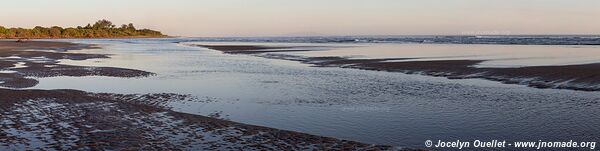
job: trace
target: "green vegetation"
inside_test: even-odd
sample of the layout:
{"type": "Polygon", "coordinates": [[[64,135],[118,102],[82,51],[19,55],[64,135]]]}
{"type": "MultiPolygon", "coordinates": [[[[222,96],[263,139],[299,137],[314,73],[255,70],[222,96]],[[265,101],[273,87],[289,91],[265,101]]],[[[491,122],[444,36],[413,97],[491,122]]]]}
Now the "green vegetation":
{"type": "Polygon", "coordinates": [[[91,25],[89,24],[83,27],[79,26],[75,28],[65,28],[54,26],[49,28],[38,26],[32,29],[16,28],[7,28],[0,26],[0,38],[10,39],[21,38],[29,39],[42,38],[116,38],[139,37],[167,37],[160,32],[148,29],[136,29],[132,23],[128,24],[124,24],[117,28],[111,21],[105,20],[98,20],[95,24],[91,25]]]}

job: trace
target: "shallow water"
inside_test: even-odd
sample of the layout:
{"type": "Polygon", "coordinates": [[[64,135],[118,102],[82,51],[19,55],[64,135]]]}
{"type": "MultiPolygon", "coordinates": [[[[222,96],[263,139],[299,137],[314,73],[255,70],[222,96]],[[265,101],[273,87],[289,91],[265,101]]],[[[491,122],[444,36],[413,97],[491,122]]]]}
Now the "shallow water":
{"type": "Polygon", "coordinates": [[[596,63],[600,62],[600,46],[574,46],[540,45],[488,45],[466,44],[352,44],[353,47],[335,47],[328,51],[293,52],[285,54],[292,54],[311,57],[326,56],[345,56],[353,58],[367,59],[384,58],[420,58],[416,59],[400,60],[403,61],[436,60],[487,60],[477,65],[477,67],[516,67],[533,66],[566,65],[596,63]]]}
{"type": "MultiPolygon", "coordinates": [[[[33,89],[77,89],[94,92],[137,93],[156,93],[169,92],[194,95],[204,101],[170,104],[178,111],[203,115],[214,115],[218,113],[223,118],[245,123],[371,143],[384,144],[422,148],[424,140],[445,140],[506,139],[510,141],[567,140],[588,141],[598,140],[600,132],[600,93],[565,90],[538,89],[517,85],[507,85],[494,82],[474,79],[468,80],[450,80],[443,78],[395,73],[336,68],[319,68],[291,61],[268,59],[246,55],[228,55],[217,51],[175,43],[179,39],[132,39],[106,40],[66,40],[81,43],[100,44],[104,49],[75,51],[92,53],[113,54],[111,59],[95,59],[83,61],[62,60],[63,64],[122,67],[157,72],[156,76],[145,78],[77,77],[63,77],[41,78],[40,83],[33,89]]],[[[327,51],[288,53],[309,56],[343,56],[375,58],[407,57],[476,58],[496,58],[499,62],[490,61],[488,65],[509,66],[560,64],[571,62],[587,62],[586,57],[594,58],[593,54],[600,53],[592,46],[579,47],[547,46],[444,45],[386,44],[317,44],[327,48],[327,51]],[[517,57],[522,59],[505,60],[516,56],[506,56],[528,49],[524,54],[541,57],[517,57]],[[524,58],[542,58],[539,64],[531,63],[518,63],[524,58]],[[552,50],[559,54],[538,52],[543,50],[552,50]],[[467,53],[445,52],[458,49],[467,53]],[[563,53],[563,48],[574,49],[563,53]],[[573,54],[580,51],[586,55],[573,54]],[[550,59],[555,56],[562,59],[550,59]]],[[[307,44],[281,44],[286,45],[311,45],[307,44]]],[[[277,45],[275,42],[263,45],[277,45]]]]}

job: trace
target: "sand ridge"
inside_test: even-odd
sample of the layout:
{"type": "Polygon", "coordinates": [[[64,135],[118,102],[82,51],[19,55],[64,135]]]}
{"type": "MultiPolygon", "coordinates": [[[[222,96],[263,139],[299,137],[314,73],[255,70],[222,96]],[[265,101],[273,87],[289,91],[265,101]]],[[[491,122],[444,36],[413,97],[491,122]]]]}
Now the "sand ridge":
{"type": "Polygon", "coordinates": [[[77,44],[62,42],[36,41],[19,42],[9,41],[0,41],[0,86],[11,88],[26,88],[36,86],[38,81],[30,77],[44,77],[67,76],[98,76],[121,77],[145,77],[153,75],[155,73],[132,69],[109,67],[101,67],[81,66],[67,65],[59,64],[59,60],[63,59],[72,60],[80,60],[110,58],[107,54],[90,54],[66,52],[67,50],[92,49],[97,47],[91,45],[77,44]]]}
{"type": "MultiPolygon", "coordinates": [[[[172,102],[203,101],[189,95],[167,93],[149,94],[130,94],[92,93],[76,90],[52,90],[12,89],[0,88],[0,138],[0,150],[408,150],[384,145],[375,145],[270,128],[250,125],[209,117],[173,111],[168,104],[172,102]]],[[[26,77],[73,76],[92,76],[137,77],[149,76],[154,73],[139,70],[108,67],[88,67],[57,64],[59,59],[83,60],[97,58],[108,58],[108,55],[72,53],[63,52],[76,46],[83,49],[89,47],[76,44],[57,42],[37,42],[15,43],[1,41],[0,46],[0,68],[6,72],[0,73],[1,86],[17,88],[31,87],[38,82],[26,77]],[[48,51],[33,50],[41,47],[48,51]]]]}
{"type": "MultiPolygon", "coordinates": [[[[446,77],[450,79],[461,79],[476,78],[502,82],[508,84],[519,84],[537,88],[567,89],[585,91],[600,91],[600,63],[574,65],[552,66],[537,66],[510,68],[478,68],[473,66],[487,60],[446,60],[424,61],[407,61],[410,59],[420,59],[418,58],[391,58],[369,59],[356,59],[341,57],[304,57],[295,55],[275,54],[268,52],[287,52],[279,49],[288,49],[295,50],[294,47],[260,46],[245,45],[195,45],[231,54],[249,54],[261,57],[297,61],[319,67],[335,67],[394,72],[400,72],[410,74],[420,74],[424,75],[446,77]]],[[[314,51],[309,49],[297,51],[314,51]]]]}

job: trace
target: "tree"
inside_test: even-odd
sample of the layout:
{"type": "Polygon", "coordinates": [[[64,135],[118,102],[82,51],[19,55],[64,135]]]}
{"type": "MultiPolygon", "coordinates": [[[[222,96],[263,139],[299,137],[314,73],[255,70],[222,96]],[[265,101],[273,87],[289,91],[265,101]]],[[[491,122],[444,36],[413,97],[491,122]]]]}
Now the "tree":
{"type": "Polygon", "coordinates": [[[79,29],[73,28],[66,28],[62,33],[62,37],[77,38],[82,37],[82,34],[77,30],[79,29]]]}
{"type": "Polygon", "coordinates": [[[113,28],[114,26],[111,21],[109,21],[105,19],[101,20],[100,20],[95,23],[92,27],[95,29],[104,29],[113,28]]]}
{"type": "Polygon", "coordinates": [[[21,38],[29,38],[31,37],[31,33],[30,30],[28,30],[21,28],[17,28],[15,32],[16,37],[21,38]]]}
{"type": "Polygon", "coordinates": [[[5,27],[1,26],[0,27],[0,38],[6,37],[7,29],[5,27]]]}
{"type": "Polygon", "coordinates": [[[5,27],[1,26],[0,27],[0,34],[4,34],[8,31],[7,30],[5,27]]]}
{"type": "Polygon", "coordinates": [[[40,26],[36,26],[35,28],[31,30],[32,36],[31,34],[32,38],[39,38],[43,37],[49,33],[49,30],[46,28],[40,26]]]}
{"type": "Polygon", "coordinates": [[[62,29],[61,27],[54,26],[50,28],[49,31],[49,36],[53,38],[59,38],[61,37],[61,33],[62,29]]]}
{"type": "Polygon", "coordinates": [[[16,36],[16,30],[18,29],[14,28],[11,28],[7,30],[6,35],[7,38],[15,38],[16,36]]]}
{"type": "Polygon", "coordinates": [[[133,31],[137,30],[136,29],[133,24],[134,23],[130,23],[127,25],[127,29],[133,31]]]}
{"type": "Polygon", "coordinates": [[[161,32],[148,29],[136,29],[132,23],[122,25],[118,28],[111,22],[107,20],[100,20],[92,25],[88,23],[85,27],[79,26],[76,28],[64,28],[56,26],[53,26],[49,28],[37,26],[32,29],[16,28],[12,28],[8,29],[4,27],[0,26],[0,38],[97,38],[120,37],[164,37],[161,32]]]}

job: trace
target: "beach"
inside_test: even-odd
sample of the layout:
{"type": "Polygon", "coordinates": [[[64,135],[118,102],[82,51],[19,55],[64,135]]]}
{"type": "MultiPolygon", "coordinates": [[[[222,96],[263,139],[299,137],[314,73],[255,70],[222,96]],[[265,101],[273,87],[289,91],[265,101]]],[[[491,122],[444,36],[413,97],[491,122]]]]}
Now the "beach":
{"type": "Polygon", "coordinates": [[[38,41],[24,42],[0,41],[0,67],[3,72],[0,76],[3,80],[2,86],[12,88],[25,88],[34,86],[39,82],[33,79],[27,77],[31,77],[75,76],[101,76],[124,77],[142,77],[154,74],[138,70],[125,69],[121,68],[74,66],[58,64],[58,59],[75,60],[83,60],[97,58],[109,58],[107,55],[99,54],[66,53],[67,50],[89,49],[94,47],[90,45],[80,45],[62,42],[42,42],[38,41]]]}
{"type": "Polygon", "coordinates": [[[274,47],[250,45],[195,45],[198,46],[221,51],[232,54],[258,54],[268,58],[286,59],[315,65],[321,67],[338,67],[380,71],[399,72],[410,74],[420,74],[424,75],[446,77],[450,79],[462,79],[473,78],[497,81],[508,84],[519,84],[539,88],[569,89],[573,90],[590,91],[599,91],[600,87],[595,86],[600,84],[600,73],[596,69],[600,68],[600,63],[568,65],[517,67],[496,68],[486,67],[474,67],[478,64],[490,60],[436,60],[412,61],[410,60],[427,59],[427,57],[421,58],[391,58],[369,59],[359,59],[339,57],[308,57],[288,56],[281,54],[271,55],[266,53],[283,52],[301,52],[316,51],[306,47],[274,47]]]}
{"type": "Polygon", "coordinates": [[[139,94],[94,93],[68,89],[43,90],[35,89],[11,89],[32,87],[40,83],[33,78],[66,76],[70,77],[99,76],[125,78],[140,78],[155,75],[150,72],[139,70],[122,68],[69,65],[58,63],[64,60],[108,59],[110,55],[78,53],[79,49],[97,49],[97,46],[64,42],[34,41],[19,43],[11,41],[0,41],[0,55],[2,63],[2,86],[7,88],[0,89],[2,127],[0,147],[4,149],[60,150],[79,149],[102,150],[173,150],[198,149],[225,150],[236,149],[299,150],[360,149],[387,150],[390,146],[371,145],[352,141],[347,141],[338,139],[244,124],[216,118],[177,112],[164,105],[173,102],[193,102],[198,100],[191,95],[167,93],[139,94]]]}
{"type": "MultiPolygon", "coordinates": [[[[593,68],[596,46],[573,46],[438,44],[325,43],[243,42],[233,41],[221,42],[207,41],[200,38],[157,38],[153,39],[82,39],[38,40],[44,42],[51,41],[89,47],[76,50],[38,50],[35,54],[26,49],[1,58],[7,62],[6,73],[37,81],[29,85],[11,88],[5,85],[6,93],[26,96],[8,109],[10,115],[48,113],[50,108],[60,108],[70,113],[86,113],[90,116],[77,117],[75,122],[60,116],[52,116],[77,125],[77,121],[93,121],[112,124],[91,124],[92,128],[81,127],[92,134],[101,132],[111,138],[118,137],[113,131],[130,131],[114,127],[146,127],[136,133],[158,133],[150,137],[128,138],[138,143],[163,148],[166,141],[177,148],[206,149],[226,149],[230,146],[243,149],[257,140],[226,130],[214,137],[225,141],[214,141],[211,131],[195,131],[206,139],[190,139],[193,134],[188,134],[193,127],[217,127],[230,124],[245,130],[252,126],[262,130],[290,133],[301,142],[310,141],[314,138],[325,139],[340,143],[347,142],[350,148],[359,150],[363,148],[396,149],[424,148],[423,142],[430,139],[434,140],[506,139],[507,141],[568,138],[575,140],[593,140],[597,134],[598,107],[600,96],[596,91],[554,87],[536,87],[524,82],[511,83],[486,77],[522,80],[533,77],[558,79],[579,78],[583,75],[594,75],[593,71],[580,70],[577,66],[593,68]],[[29,98],[47,98],[48,96],[66,99],[33,101],[29,98]],[[199,120],[217,121],[210,124],[200,122],[182,123],[173,121],[194,121],[199,120]],[[564,69],[575,73],[550,74],[552,70],[562,71],[564,69]],[[108,119],[93,119],[95,114],[112,116],[108,119]],[[243,140],[230,143],[230,134],[243,140]],[[25,108],[37,111],[33,113],[23,112],[25,108]],[[162,147],[152,140],[162,140],[162,147]],[[151,127],[167,127],[157,131],[151,127]],[[33,73],[35,67],[42,72],[33,73]],[[174,125],[164,123],[180,123],[174,125]],[[515,53],[520,55],[505,55],[515,53]]],[[[270,145],[278,142],[258,142],[276,150],[287,148],[270,145]]],[[[288,140],[282,135],[275,135],[269,140],[288,140]]],[[[288,145],[294,150],[303,150],[304,145],[288,145]]],[[[19,126],[24,132],[34,128],[19,126]]],[[[586,85],[577,85],[582,88],[594,88],[586,85]]],[[[58,123],[55,129],[68,124],[58,123]]],[[[81,134],[74,130],[68,130],[74,134],[81,134]]],[[[44,119],[44,115],[32,119],[44,119]]],[[[31,135],[17,135],[27,138],[31,135]]],[[[33,123],[30,127],[40,126],[33,123]]],[[[103,147],[120,145],[112,144],[103,147]]]]}
{"type": "Polygon", "coordinates": [[[330,151],[487,150],[594,150],[600,139],[600,24],[599,1],[524,1],[520,0],[452,1],[395,0],[365,1],[330,0],[323,1],[239,0],[226,1],[188,0],[175,1],[61,0],[21,0],[3,2],[0,26],[0,150],[147,150],[330,151]]]}

